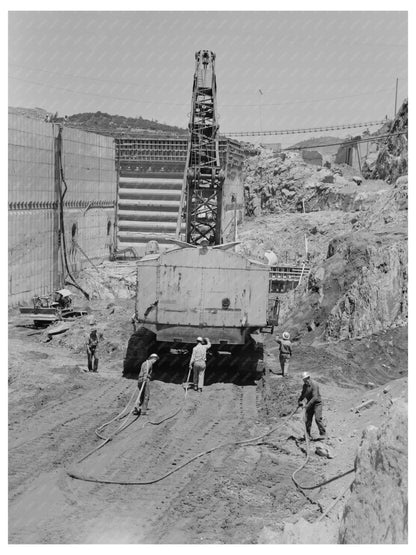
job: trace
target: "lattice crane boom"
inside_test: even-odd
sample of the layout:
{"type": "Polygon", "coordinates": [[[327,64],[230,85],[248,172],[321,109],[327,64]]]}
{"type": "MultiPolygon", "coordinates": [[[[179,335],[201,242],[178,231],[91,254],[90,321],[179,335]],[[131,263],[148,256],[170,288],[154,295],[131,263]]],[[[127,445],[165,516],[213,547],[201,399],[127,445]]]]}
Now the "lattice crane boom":
{"type": "Polygon", "coordinates": [[[201,50],[195,53],[195,70],[193,84],[192,101],[189,125],[188,152],[185,172],[184,195],[183,203],[186,226],[186,242],[193,244],[201,244],[204,240],[211,244],[221,244],[221,222],[222,188],[225,175],[220,166],[218,135],[218,127],[216,112],[216,93],[215,54],[207,50],[201,50]]]}

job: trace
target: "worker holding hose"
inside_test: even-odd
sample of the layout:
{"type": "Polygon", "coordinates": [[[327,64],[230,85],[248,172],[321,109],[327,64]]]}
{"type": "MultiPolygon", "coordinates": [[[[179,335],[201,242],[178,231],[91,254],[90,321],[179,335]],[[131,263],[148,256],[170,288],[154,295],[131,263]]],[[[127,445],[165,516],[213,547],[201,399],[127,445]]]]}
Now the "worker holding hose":
{"type": "Polygon", "coordinates": [[[154,363],[159,360],[159,356],[156,354],[151,354],[146,361],[142,362],[141,368],[138,379],[138,383],[139,393],[133,412],[134,415],[145,415],[147,412],[148,404],[150,396],[150,381],[152,370],[154,363]]]}
{"type": "Polygon", "coordinates": [[[303,372],[302,376],[303,382],[303,388],[300,396],[298,400],[298,406],[303,406],[302,402],[305,398],[307,402],[305,405],[305,422],[306,432],[308,439],[311,439],[310,432],[313,418],[315,415],[315,421],[319,431],[320,435],[319,439],[324,439],[326,436],[326,431],[322,421],[322,403],[319,386],[315,381],[311,380],[309,372],[303,372]]]}
{"type": "Polygon", "coordinates": [[[206,366],[206,354],[211,345],[209,338],[205,338],[205,344],[203,344],[203,338],[198,336],[197,341],[197,345],[193,348],[190,362],[189,367],[190,370],[193,369],[193,377],[194,389],[202,394],[202,390],[204,383],[204,378],[206,366]]]}

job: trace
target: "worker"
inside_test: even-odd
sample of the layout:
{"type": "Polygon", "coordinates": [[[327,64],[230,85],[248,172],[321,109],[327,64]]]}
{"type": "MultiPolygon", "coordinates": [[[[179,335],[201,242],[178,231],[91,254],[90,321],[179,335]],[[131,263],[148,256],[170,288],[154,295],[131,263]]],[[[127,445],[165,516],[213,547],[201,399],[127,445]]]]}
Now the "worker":
{"type": "Polygon", "coordinates": [[[152,354],[142,363],[138,379],[138,384],[139,394],[134,407],[133,414],[138,415],[140,414],[145,415],[147,412],[150,395],[150,380],[152,372],[153,366],[159,359],[159,356],[156,354],[152,354]]]}
{"type": "Polygon", "coordinates": [[[282,339],[279,338],[279,336],[276,336],[276,340],[279,345],[280,354],[279,355],[279,360],[282,372],[282,376],[287,376],[289,369],[289,361],[292,355],[292,344],[290,340],[290,336],[289,332],[285,331],[282,335],[282,339]]]}
{"type": "Polygon", "coordinates": [[[88,370],[91,372],[98,372],[98,361],[99,361],[97,352],[98,348],[98,342],[99,342],[96,329],[93,329],[90,333],[86,346],[87,351],[88,365],[88,370]]]}
{"type": "Polygon", "coordinates": [[[190,370],[193,369],[193,381],[195,390],[201,393],[204,385],[204,380],[206,365],[206,356],[207,350],[212,346],[208,338],[205,338],[205,344],[203,344],[203,338],[198,336],[197,341],[197,345],[193,348],[190,362],[189,367],[190,370]]]}
{"type": "Polygon", "coordinates": [[[271,266],[275,266],[278,264],[278,260],[277,255],[272,251],[274,250],[268,249],[270,250],[266,250],[264,255],[267,260],[268,265],[271,266]]]}
{"type": "Polygon", "coordinates": [[[261,214],[261,202],[259,193],[257,189],[255,189],[251,199],[252,201],[252,211],[254,216],[262,215],[261,214]]]}
{"type": "Polygon", "coordinates": [[[326,436],[326,431],[322,421],[322,401],[318,384],[310,378],[309,372],[303,372],[302,376],[303,382],[303,388],[300,396],[298,400],[298,406],[303,406],[302,400],[306,399],[305,410],[305,422],[306,432],[308,439],[311,439],[310,431],[313,417],[315,416],[315,421],[319,431],[320,435],[319,439],[324,439],[326,436]]]}

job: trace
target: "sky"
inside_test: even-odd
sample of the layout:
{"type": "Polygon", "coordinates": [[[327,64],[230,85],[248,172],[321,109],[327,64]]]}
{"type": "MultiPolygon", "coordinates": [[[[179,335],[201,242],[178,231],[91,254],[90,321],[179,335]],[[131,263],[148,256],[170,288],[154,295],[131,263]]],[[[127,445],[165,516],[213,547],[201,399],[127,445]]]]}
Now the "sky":
{"type": "MultiPolygon", "coordinates": [[[[208,48],[216,53],[217,97],[220,132],[259,131],[300,128],[380,120],[394,113],[396,78],[398,78],[398,106],[407,95],[407,12],[346,12],[220,11],[154,12],[133,11],[123,12],[27,12],[9,12],[9,97],[9,106],[40,107],[60,115],[99,111],[128,116],[140,116],[185,128],[189,119],[195,51],[208,48]]],[[[301,135],[266,139],[291,144],[306,137],[301,135]]],[[[343,136],[342,132],[332,131],[320,135],[343,136]]]]}

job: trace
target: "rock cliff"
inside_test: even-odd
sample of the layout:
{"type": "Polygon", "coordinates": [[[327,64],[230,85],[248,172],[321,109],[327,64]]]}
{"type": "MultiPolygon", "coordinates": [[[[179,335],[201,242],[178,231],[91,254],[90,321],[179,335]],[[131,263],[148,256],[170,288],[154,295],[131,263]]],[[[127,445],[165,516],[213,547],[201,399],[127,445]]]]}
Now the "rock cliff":
{"type": "Polygon", "coordinates": [[[339,534],[339,543],[348,544],[378,544],[407,543],[408,535],[408,500],[407,403],[400,399],[395,401],[384,424],[378,428],[370,425],[364,433],[355,463],[356,473],[351,489],[352,493],[344,508],[339,534]]]}
{"type": "Polygon", "coordinates": [[[290,328],[294,336],[312,331],[322,339],[331,341],[359,337],[372,334],[396,325],[404,325],[407,321],[408,312],[407,269],[408,265],[406,219],[407,221],[407,179],[401,177],[395,187],[382,196],[371,208],[358,216],[350,232],[339,235],[329,241],[326,259],[312,267],[307,287],[296,292],[289,301],[288,317],[282,320],[284,326],[290,328]]]}

